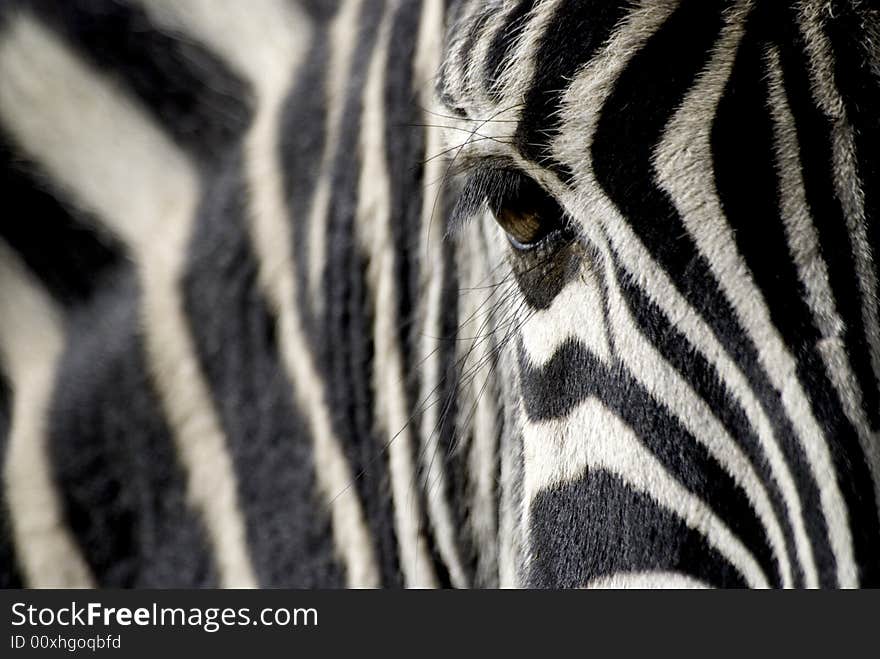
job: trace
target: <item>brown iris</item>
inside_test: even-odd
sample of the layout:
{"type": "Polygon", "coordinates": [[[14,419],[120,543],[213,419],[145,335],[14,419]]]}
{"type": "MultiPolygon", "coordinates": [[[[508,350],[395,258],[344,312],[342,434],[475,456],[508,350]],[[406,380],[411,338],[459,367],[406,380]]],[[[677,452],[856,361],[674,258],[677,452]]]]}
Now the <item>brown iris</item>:
{"type": "Polygon", "coordinates": [[[535,247],[564,227],[564,212],[553,198],[532,179],[520,174],[516,174],[507,180],[502,193],[489,200],[490,206],[499,225],[503,228],[514,247],[520,250],[527,250],[535,247]]]}

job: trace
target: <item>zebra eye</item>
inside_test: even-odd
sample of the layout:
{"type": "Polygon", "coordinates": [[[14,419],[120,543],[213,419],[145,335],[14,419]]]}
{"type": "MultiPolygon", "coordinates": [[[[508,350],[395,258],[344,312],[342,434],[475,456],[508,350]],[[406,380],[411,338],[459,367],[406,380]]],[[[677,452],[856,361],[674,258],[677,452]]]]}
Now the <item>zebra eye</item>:
{"type": "Polygon", "coordinates": [[[564,212],[556,201],[533,180],[520,174],[507,174],[505,183],[496,195],[489,195],[488,202],[497,222],[506,233],[513,247],[522,251],[535,248],[565,227],[564,212]]]}
{"type": "Polygon", "coordinates": [[[547,221],[544,216],[531,209],[525,209],[505,207],[495,213],[496,220],[505,231],[514,247],[521,249],[531,249],[539,243],[549,234],[547,221]]]}

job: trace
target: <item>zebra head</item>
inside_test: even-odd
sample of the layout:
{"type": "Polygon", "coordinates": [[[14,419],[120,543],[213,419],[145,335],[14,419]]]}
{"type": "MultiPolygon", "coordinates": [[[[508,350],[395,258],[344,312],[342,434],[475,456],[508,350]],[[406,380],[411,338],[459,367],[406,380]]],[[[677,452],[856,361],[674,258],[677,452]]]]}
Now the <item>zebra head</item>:
{"type": "Polygon", "coordinates": [[[481,233],[495,280],[494,322],[513,390],[505,399],[507,461],[521,485],[507,504],[524,540],[520,549],[527,583],[536,587],[667,583],[766,586],[854,586],[880,583],[880,524],[878,520],[880,344],[875,251],[880,245],[876,147],[880,133],[876,110],[880,95],[880,14],[859,2],[528,0],[501,2],[482,0],[457,5],[439,82],[453,170],[464,180],[452,220],[460,234],[481,233]]]}

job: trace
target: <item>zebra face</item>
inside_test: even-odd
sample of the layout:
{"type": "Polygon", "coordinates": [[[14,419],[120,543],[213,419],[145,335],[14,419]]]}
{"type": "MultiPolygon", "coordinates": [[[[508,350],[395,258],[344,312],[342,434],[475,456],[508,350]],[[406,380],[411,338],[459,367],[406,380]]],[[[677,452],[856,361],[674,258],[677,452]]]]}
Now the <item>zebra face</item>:
{"type": "Polygon", "coordinates": [[[445,115],[456,118],[447,135],[455,169],[464,182],[452,221],[488,235],[483,256],[497,275],[500,294],[495,310],[517,395],[507,396],[505,447],[520,479],[509,502],[523,538],[522,561],[528,584],[536,586],[649,585],[657,579],[682,585],[817,586],[877,585],[880,574],[880,524],[878,518],[880,343],[874,251],[880,246],[875,157],[870,151],[880,127],[866,109],[880,100],[876,44],[880,17],[851,3],[672,0],[641,2],[540,0],[531,2],[463,2],[457,8],[438,89],[445,115]]]}

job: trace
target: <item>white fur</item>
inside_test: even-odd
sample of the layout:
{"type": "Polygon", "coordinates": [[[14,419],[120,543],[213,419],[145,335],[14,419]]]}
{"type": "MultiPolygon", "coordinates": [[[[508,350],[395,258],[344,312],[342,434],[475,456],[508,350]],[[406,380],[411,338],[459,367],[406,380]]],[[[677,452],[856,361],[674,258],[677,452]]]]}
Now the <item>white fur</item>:
{"type": "Polygon", "coordinates": [[[342,116],[348,90],[347,86],[349,69],[354,63],[352,59],[358,39],[359,14],[363,0],[348,0],[343,2],[330,28],[330,49],[327,97],[328,109],[326,120],[324,149],[319,166],[320,172],[312,201],[309,223],[309,288],[313,314],[319,317],[323,312],[326,293],[324,282],[324,268],[327,250],[327,232],[331,199],[333,195],[331,173],[335,166],[342,116]]]}
{"type": "MultiPolygon", "coordinates": [[[[16,558],[23,572],[25,585],[36,588],[80,588],[93,586],[93,576],[67,526],[48,450],[47,419],[57,373],[57,364],[63,348],[63,331],[58,310],[41,286],[31,278],[13,251],[0,240],[0,363],[12,386],[12,418],[3,473],[3,487],[11,522],[11,533],[16,549],[16,558]]],[[[27,221],[24,217],[10,218],[6,221],[27,221]]]]}
{"type": "Polygon", "coordinates": [[[535,311],[523,325],[521,333],[523,346],[533,366],[544,366],[553,356],[563,342],[573,339],[587,348],[602,362],[608,364],[611,359],[611,350],[599,282],[595,274],[588,268],[583,268],[580,276],[566,285],[554,299],[549,309],[535,311]]]}
{"type": "Polygon", "coordinates": [[[618,258],[629,275],[688,341],[716,370],[725,388],[745,413],[759,440],[787,506],[794,533],[799,560],[808,585],[817,586],[818,580],[812,549],[804,526],[802,505],[789,467],[774,435],[773,428],[743,373],[721,345],[704,320],[692,309],[626,223],[615,206],[600,192],[588,156],[599,116],[588,109],[602,107],[613,89],[613,84],[632,56],[676,7],[671,4],[657,5],[647,2],[636,10],[612,37],[607,48],[582,70],[567,92],[562,117],[565,128],[555,147],[562,161],[577,163],[577,192],[562,196],[572,217],[584,218],[585,230],[594,222],[601,226],[618,258]],[[591,104],[585,107],[578,99],[591,98],[591,104]]]}
{"type": "Polygon", "coordinates": [[[646,389],[656,401],[663,405],[708,452],[742,489],[762,524],[779,565],[783,587],[791,587],[792,574],[782,530],[775,515],[766,490],[743,451],[717,418],[707,404],[639,331],[623,300],[610,262],[606,254],[606,279],[609,283],[609,305],[612,310],[610,318],[614,340],[615,353],[627,368],[634,379],[646,389]]]}
{"type": "Polygon", "coordinates": [[[301,311],[308,302],[308,292],[297,289],[294,280],[294,257],[278,147],[284,101],[313,36],[307,19],[289,3],[266,0],[246,6],[235,0],[221,3],[214,0],[204,0],[198,3],[163,3],[173,26],[196,35],[226,57],[229,65],[252,85],[256,95],[257,115],[245,138],[246,174],[250,193],[249,214],[251,236],[259,259],[259,281],[276,317],[278,339],[285,369],[293,384],[297,406],[306,417],[313,443],[315,474],[324,503],[329,509],[335,549],[345,566],[347,582],[350,587],[376,587],[380,583],[374,550],[356,489],[350,487],[354,477],[342,447],[342,439],[333,430],[324,396],[325,383],[319,374],[304,328],[301,311]]]}
{"type": "MultiPolygon", "coordinates": [[[[742,33],[742,15],[733,13],[707,67],[670,123],[655,156],[655,166],[659,185],[668,192],[697,248],[704,256],[738,319],[756,347],[760,362],[774,387],[780,391],[782,402],[806,455],[819,490],[823,513],[827,521],[830,542],[837,561],[837,575],[841,586],[857,586],[857,573],[846,506],[838,486],[828,444],[814,416],[807,396],[796,374],[796,362],[770,318],[770,311],[737,249],[731,228],[725,220],[720,201],[715,190],[710,139],[711,121],[733,64],[735,50],[742,33]]],[[[738,12],[747,11],[752,3],[743,1],[737,5],[738,12]]]]}
{"type": "Polygon", "coordinates": [[[785,93],[778,50],[770,48],[767,54],[768,81],[775,133],[776,167],[779,177],[781,193],[781,212],[792,257],[797,266],[800,279],[807,293],[807,299],[814,321],[822,336],[818,348],[825,364],[826,371],[843,405],[845,413],[857,432],[873,477],[876,503],[880,508],[880,437],[870,431],[864,408],[863,396],[841,337],[845,326],[838,312],[829,281],[827,269],[807,202],[793,117],[785,93]]]}
{"type": "Polygon", "coordinates": [[[419,529],[420,507],[417,491],[417,471],[412,459],[412,443],[417,440],[405,401],[403,365],[397,338],[399,323],[394,303],[393,243],[390,233],[390,184],[385,153],[383,88],[392,17],[399,4],[395,2],[387,7],[369,69],[364,98],[361,143],[363,163],[359,185],[358,230],[369,229],[370,254],[368,281],[376,306],[384,311],[375,315],[374,324],[375,350],[374,381],[376,422],[383,445],[387,445],[396,530],[401,567],[407,587],[434,587],[437,582],[425,537],[419,529]]]}
{"type": "MultiPolygon", "coordinates": [[[[448,570],[453,587],[464,587],[469,585],[455,538],[463,532],[456,525],[452,510],[446,497],[445,454],[438,441],[440,417],[445,402],[438,393],[443,375],[439,370],[439,351],[442,341],[440,322],[444,310],[440,308],[445,263],[442,258],[445,202],[441,181],[444,174],[445,164],[442,159],[430,157],[442,149],[441,129],[428,126],[425,130],[426,148],[422,157],[425,162],[420,234],[424,244],[419,245],[421,260],[420,286],[425,292],[420,301],[421,358],[419,367],[421,391],[417,405],[423,411],[419,426],[421,442],[420,456],[424,470],[424,484],[429,518],[437,540],[438,551],[448,570]]],[[[414,68],[414,74],[421,92],[419,103],[425,110],[422,114],[426,126],[437,124],[431,81],[440,64],[443,28],[443,0],[428,0],[422,11],[414,68]]],[[[462,441],[468,431],[467,427],[457,426],[458,440],[462,441]]]]}
{"type": "Polygon", "coordinates": [[[673,572],[651,571],[650,572],[628,573],[621,572],[595,579],[587,584],[586,589],[673,589],[678,590],[709,589],[709,585],[688,575],[673,572]]]}
{"type": "Polygon", "coordinates": [[[230,587],[255,585],[237,498],[236,479],[207,386],[202,376],[184,315],[179,281],[183,272],[187,241],[199,191],[197,176],[191,163],[123,92],[87,66],[58,39],[25,14],[20,16],[8,27],[0,45],[0,119],[17,144],[80,205],[92,211],[108,229],[124,240],[135,257],[142,289],[142,310],[148,365],[188,477],[188,500],[204,517],[209,537],[216,553],[221,582],[230,587]]]}
{"type": "Polygon", "coordinates": [[[636,491],[648,496],[658,504],[678,517],[689,527],[697,531],[740,572],[750,587],[768,587],[768,580],[750,552],[702,500],[688,492],[678,481],[673,478],[627,426],[595,398],[588,398],[564,419],[528,424],[525,429],[525,498],[530,501],[542,491],[584,476],[590,469],[601,469],[619,477],[636,491]]]}
{"type": "MultiPolygon", "coordinates": [[[[842,204],[852,245],[852,251],[862,295],[862,310],[865,338],[870,349],[872,366],[876,384],[880,386],[880,314],[878,310],[878,280],[872,247],[867,237],[863,187],[866,183],[858,175],[854,129],[849,120],[844,102],[835,83],[835,59],[831,44],[823,25],[824,3],[815,0],[802,3],[799,25],[809,60],[813,97],[832,125],[834,182],[838,197],[842,204]]],[[[880,465],[872,465],[876,481],[880,465]]],[[[876,44],[872,51],[877,52],[876,44]]],[[[877,27],[875,19],[873,29],[877,27]]]]}

